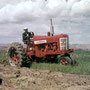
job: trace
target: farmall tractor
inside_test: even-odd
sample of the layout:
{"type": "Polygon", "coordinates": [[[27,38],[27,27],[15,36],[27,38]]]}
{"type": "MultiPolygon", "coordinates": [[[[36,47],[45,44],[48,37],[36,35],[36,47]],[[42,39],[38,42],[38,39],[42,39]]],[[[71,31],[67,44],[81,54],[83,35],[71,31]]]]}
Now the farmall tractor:
{"type": "Polygon", "coordinates": [[[47,36],[39,36],[32,34],[31,36],[33,37],[30,37],[30,41],[31,39],[30,43],[28,43],[26,44],[26,48],[24,48],[24,46],[22,44],[18,43],[12,43],[8,49],[8,60],[10,65],[13,66],[22,66],[24,64],[28,63],[37,62],[45,60],[49,60],[48,61],[50,60],[51,62],[55,61],[59,64],[66,65],[70,64],[74,64],[76,62],[71,58],[70,53],[73,52],[73,49],[69,49],[69,38],[67,34],[64,34],[54,35],[54,28],[52,24],[52,18],[51,20],[51,28],[50,32],[47,33],[47,36]]]}

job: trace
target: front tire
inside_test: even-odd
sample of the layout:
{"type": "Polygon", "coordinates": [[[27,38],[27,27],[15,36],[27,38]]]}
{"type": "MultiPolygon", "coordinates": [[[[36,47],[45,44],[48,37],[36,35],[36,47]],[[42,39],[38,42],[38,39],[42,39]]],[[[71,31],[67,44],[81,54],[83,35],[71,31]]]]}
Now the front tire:
{"type": "Polygon", "coordinates": [[[63,56],[58,59],[58,63],[64,65],[68,65],[72,63],[72,60],[67,56],[63,56]]]}

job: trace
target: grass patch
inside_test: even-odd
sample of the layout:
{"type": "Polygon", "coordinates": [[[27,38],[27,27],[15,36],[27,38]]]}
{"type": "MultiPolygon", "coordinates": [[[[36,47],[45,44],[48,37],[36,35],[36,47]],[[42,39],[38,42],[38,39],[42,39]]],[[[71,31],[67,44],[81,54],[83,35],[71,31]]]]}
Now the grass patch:
{"type": "Polygon", "coordinates": [[[80,74],[85,74],[90,75],[90,51],[74,51],[76,52],[72,53],[72,56],[74,56],[77,62],[78,63],[74,66],[70,66],[72,65],[65,66],[57,64],[53,64],[43,63],[33,63],[31,67],[31,68],[36,69],[43,69],[41,70],[47,69],[53,71],[60,71],[66,73],[80,74]]]}
{"type": "Polygon", "coordinates": [[[30,81],[34,84],[36,84],[36,82],[34,81],[30,81]]]}
{"type": "Polygon", "coordinates": [[[6,60],[7,58],[7,54],[5,50],[1,50],[0,53],[0,62],[2,60],[6,60]]]}
{"type": "MultiPolygon", "coordinates": [[[[74,56],[78,64],[74,65],[76,66],[70,66],[72,65],[65,66],[58,64],[43,63],[32,63],[31,68],[35,69],[48,70],[55,71],[59,71],[67,73],[80,74],[85,74],[90,75],[90,51],[76,51],[72,53],[72,56],[74,56]]],[[[6,53],[6,51],[0,51],[0,60],[7,60],[6,53]]]]}

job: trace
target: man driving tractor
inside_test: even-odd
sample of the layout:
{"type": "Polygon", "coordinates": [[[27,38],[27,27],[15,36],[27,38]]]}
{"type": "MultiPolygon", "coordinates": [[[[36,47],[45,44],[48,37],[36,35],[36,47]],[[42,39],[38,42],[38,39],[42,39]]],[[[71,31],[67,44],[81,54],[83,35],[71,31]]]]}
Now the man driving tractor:
{"type": "Polygon", "coordinates": [[[25,26],[23,36],[23,40],[24,44],[29,44],[30,41],[31,43],[31,38],[30,40],[31,36],[31,32],[28,32],[28,28],[26,27],[25,26]]]}

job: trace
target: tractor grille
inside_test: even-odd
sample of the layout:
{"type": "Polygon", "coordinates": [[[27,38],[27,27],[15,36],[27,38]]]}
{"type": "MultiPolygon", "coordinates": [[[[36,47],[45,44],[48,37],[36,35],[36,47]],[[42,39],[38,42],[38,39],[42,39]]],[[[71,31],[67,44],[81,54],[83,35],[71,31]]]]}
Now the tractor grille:
{"type": "Polygon", "coordinates": [[[69,48],[69,41],[68,37],[64,38],[60,38],[60,50],[68,50],[69,48]]]}

